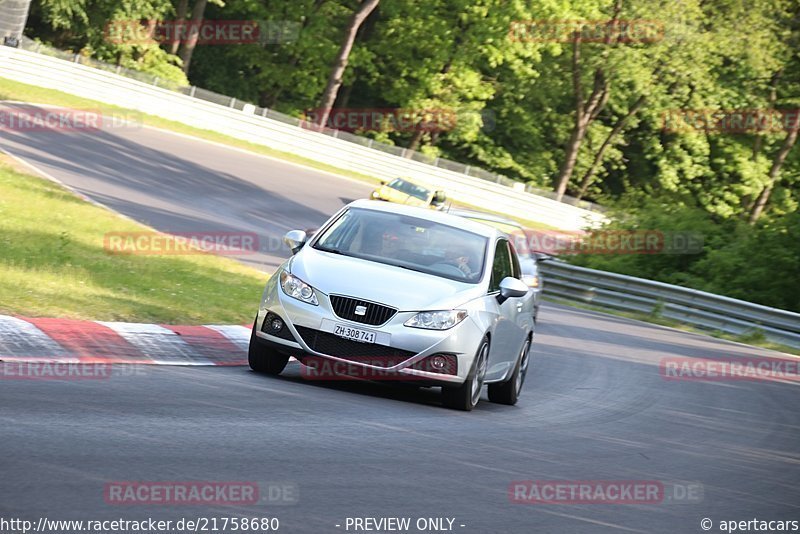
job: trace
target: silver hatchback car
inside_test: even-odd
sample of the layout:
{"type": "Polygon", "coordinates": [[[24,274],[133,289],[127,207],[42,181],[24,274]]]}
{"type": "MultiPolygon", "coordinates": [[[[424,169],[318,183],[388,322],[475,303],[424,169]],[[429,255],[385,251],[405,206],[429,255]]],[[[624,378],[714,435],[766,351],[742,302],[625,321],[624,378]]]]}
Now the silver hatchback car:
{"type": "Polygon", "coordinates": [[[249,349],[249,363],[252,370],[275,375],[281,373],[292,355],[308,369],[333,364],[332,370],[369,379],[394,379],[426,386],[441,386],[444,405],[471,411],[479,401],[484,383],[491,401],[511,405],[516,403],[528,370],[535,325],[533,318],[534,295],[523,281],[517,254],[504,232],[457,216],[425,209],[361,199],[346,206],[325,223],[310,240],[303,231],[290,231],[284,239],[294,254],[268,280],[254,324],[249,349]]]}

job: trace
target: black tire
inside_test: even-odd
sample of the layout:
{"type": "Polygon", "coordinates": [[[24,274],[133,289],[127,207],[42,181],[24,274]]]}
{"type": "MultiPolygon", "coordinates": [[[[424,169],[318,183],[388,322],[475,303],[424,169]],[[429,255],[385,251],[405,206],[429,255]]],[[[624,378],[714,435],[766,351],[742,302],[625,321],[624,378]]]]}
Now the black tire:
{"type": "Polygon", "coordinates": [[[463,384],[457,387],[442,386],[442,400],[445,407],[465,411],[471,411],[479,402],[488,363],[489,343],[488,338],[484,337],[476,352],[476,356],[474,362],[467,379],[463,384]]]}
{"type": "Polygon", "coordinates": [[[488,397],[491,402],[508,405],[516,405],[530,364],[530,357],[529,353],[531,344],[530,338],[528,338],[525,343],[516,363],[514,371],[511,376],[505,382],[494,384],[489,384],[488,389],[488,397]]]}
{"type": "Polygon", "coordinates": [[[289,356],[278,353],[272,350],[259,341],[256,335],[256,328],[257,318],[254,323],[249,344],[248,357],[249,366],[253,371],[273,375],[279,375],[285,368],[289,360],[289,356]]]}

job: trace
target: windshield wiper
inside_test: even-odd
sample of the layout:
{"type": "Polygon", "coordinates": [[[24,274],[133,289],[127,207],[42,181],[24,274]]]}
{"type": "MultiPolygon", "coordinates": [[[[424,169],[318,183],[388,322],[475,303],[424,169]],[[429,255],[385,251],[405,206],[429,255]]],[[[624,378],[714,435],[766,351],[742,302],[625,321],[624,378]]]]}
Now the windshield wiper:
{"type": "Polygon", "coordinates": [[[351,256],[351,255],[339,249],[326,247],[322,246],[315,246],[314,248],[321,251],[339,255],[347,256],[351,256]]]}
{"type": "Polygon", "coordinates": [[[383,261],[380,262],[383,263],[387,265],[393,266],[416,272],[420,272],[424,273],[426,272],[419,269],[416,269],[407,265],[402,264],[398,263],[383,261]]]}

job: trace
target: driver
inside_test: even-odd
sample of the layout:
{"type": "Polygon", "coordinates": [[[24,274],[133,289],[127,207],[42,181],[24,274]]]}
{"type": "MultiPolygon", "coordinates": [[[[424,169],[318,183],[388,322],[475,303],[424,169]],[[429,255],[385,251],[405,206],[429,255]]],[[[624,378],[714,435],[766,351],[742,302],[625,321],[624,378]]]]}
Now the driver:
{"type": "Polygon", "coordinates": [[[453,265],[459,268],[464,274],[468,278],[475,274],[470,264],[470,260],[469,256],[465,254],[465,250],[462,248],[449,247],[445,252],[445,258],[444,263],[453,265]]]}

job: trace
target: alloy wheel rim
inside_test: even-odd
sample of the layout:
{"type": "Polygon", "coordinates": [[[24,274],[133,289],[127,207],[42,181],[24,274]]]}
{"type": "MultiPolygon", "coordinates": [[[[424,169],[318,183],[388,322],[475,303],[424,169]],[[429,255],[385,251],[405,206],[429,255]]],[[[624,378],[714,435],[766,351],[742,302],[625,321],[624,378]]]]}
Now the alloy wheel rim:
{"type": "Polygon", "coordinates": [[[482,347],[478,357],[478,361],[476,365],[476,376],[472,383],[471,400],[472,406],[476,405],[479,400],[486,372],[487,364],[487,360],[488,344],[484,344],[482,347]]]}
{"type": "Polygon", "coordinates": [[[529,352],[531,344],[529,339],[524,346],[522,351],[521,356],[520,368],[516,378],[516,392],[518,396],[522,388],[529,365],[529,352]]]}

